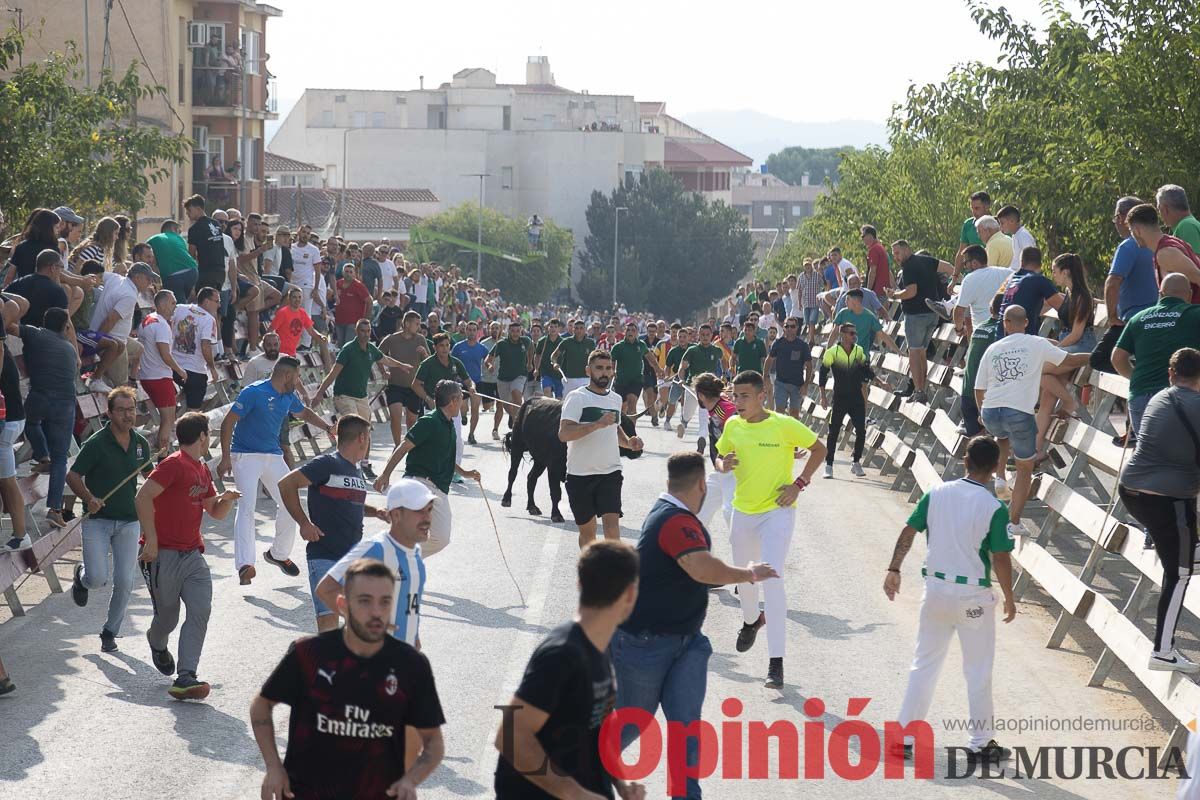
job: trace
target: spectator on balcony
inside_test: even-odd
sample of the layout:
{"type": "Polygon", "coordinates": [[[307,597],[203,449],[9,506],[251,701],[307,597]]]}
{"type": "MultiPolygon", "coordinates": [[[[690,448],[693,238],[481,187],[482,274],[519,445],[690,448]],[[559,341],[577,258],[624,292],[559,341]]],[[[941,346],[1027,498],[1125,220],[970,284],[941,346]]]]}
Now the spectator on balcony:
{"type": "Polygon", "coordinates": [[[207,177],[210,182],[223,182],[227,180],[225,171],[222,165],[221,157],[213,155],[207,173],[207,177]]]}
{"type": "Polygon", "coordinates": [[[147,242],[154,254],[154,260],[162,279],[164,288],[172,291],[178,302],[189,302],[198,277],[197,263],[189,251],[187,243],[180,234],[180,223],[170,218],[161,224],[160,233],[149,238],[147,242]]]}

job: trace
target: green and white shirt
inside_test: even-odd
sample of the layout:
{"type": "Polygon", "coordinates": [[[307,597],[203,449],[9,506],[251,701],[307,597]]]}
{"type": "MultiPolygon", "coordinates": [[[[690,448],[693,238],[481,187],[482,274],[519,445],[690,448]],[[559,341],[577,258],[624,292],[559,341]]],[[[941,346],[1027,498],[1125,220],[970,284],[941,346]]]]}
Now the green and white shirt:
{"type": "Polygon", "coordinates": [[[991,552],[1012,552],[1015,542],[1007,530],[1009,518],[1007,506],[981,484],[967,477],[939,485],[923,495],[907,521],[908,525],[927,534],[928,551],[921,575],[963,585],[991,587],[991,552]]]}

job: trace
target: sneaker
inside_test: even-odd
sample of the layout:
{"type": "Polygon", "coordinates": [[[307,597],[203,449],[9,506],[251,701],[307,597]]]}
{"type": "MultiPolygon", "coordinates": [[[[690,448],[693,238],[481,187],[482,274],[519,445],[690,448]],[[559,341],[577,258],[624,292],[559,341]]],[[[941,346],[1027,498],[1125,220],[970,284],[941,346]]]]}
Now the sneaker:
{"type": "Polygon", "coordinates": [[[100,635],[101,645],[101,651],[107,653],[116,651],[119,649],[115,640],[117,635],[103,628],[100,635]]]}
{"type": "Polygon", "coordinates": [[[499,431],[498,429],[493,429],[492,434],[492,436],[493,440],[497,440],[497,442],[500,438],[499,431]]]}
{"type": "Polygon", "coordinates": [[[743,625],[737,636],[735,647],[738,652],[746,652],[751,649],[756,639],[758,631],[765,625],[765,614],[762,611],[754,623],[743,625]]]}
{"type": "Polygon", "coordinates": [[[942,321],[947,322],[952,320],[952,313],[947,307],[948,303],[945,301],[939,301],[926,297],[925,302],[926,306],[938,316],[942,321]]]}
{"type": "Polygon", "coordinates": [[[681,439],[684,437],[686,430],[685,424],[681,422],[681,423],[677,425],[675,430],[677,438],[681,439]]]}
{"type": "Polygon", "coordinates": [[[918,391],[914,391],[908,398],[909,402],[916,403],[928,404],[929,400],[925,391],[922,390],[918,391]]]}
{"type": "Polygon", "coordinates": [[[0,680],[0,697],[15,691],[15,685],[10,678],[6,677],[1,679],[0,680]]]}
{"type": "Polygon", "coordinates": [[[368,462],[361,465],[362,472],[365,478],[372,481],[376,479],[377,475],[373,470],[369,462],[368,462]]]}
{"type": "Polygon", "coordinates": [[[1173,649],[1170,653],[1163,655],[1152,654],[1149,660],[1148,669],[1155,671],[1173,671],[1187,673],[1193,673],[1200,672],[1200,664],[1194,663],[1177,651],[1173,649]]]}
{"type": "Polygon", "coordinates": [[[903,389],[899,389],[892,392],[895,397],[906,398],[914,394],[915,388],[910,379],[903,389]]]}
{"type": "Polygon", "coordinates": [[[92,378],[87,384],[87,388],[90,392],[108,394],[113,390],[113,387],[106,382],[103,378],[92,378]]]}
{"type": "Polygon", "coordinates": [[[477,445],[477,441],[474,434],[469,434],[467,442],[472,445],[477,445]]]}
{"type": "Polygon", "coordinates": [[[957,434],[964,437],[968,435],[967,429],[965,425],[959,424],[956,429],[957,434]]]}
{"type": "Polygon", "coordinates": [[[833,466],[832,464],[825,464],[824,469],[823,477],[826,479],[830,479],[834,477],[833,466]]]}
{"type": "Polygon", "coordinates": [[[659,420],[656,415],[651,417],[651,423],[652,427],[657,428],[659,427],[659,420]]]}
{"type": "Polygon", "coordinates": [[[1017,536],[1024,536],[1028,534],[1020,522],[1010,522],[1007,526],[1007,532],[1010,538],[1013,538],[1017,536]]]}
{"type": "Polygon", "coordinates": [[[853,475],[857,477],[865,477],[865,472],[863,468],[859,462],[856,461],[852,463],[850,470],[853,475]]]}
{"type": "Polygon", "coordinates": [[[62,510],[48,509],[45,518],[50,525],[57,528],[66,528],[67,522],[63,517],[62,510]]]}
{"type": "Polygon", "coordinates": [[[764,688],[783,689],[783,658],[770,658],[767,678],[764,684],[764,688]]]}
{"type": "Polygon", "coordinates": [[[246,565],[241,567],[238,572],[240,585],[250,585],[253,579],[256,575],[256,571],[254,565],[246,565]]]}
{"type": "Polygon", "coordinates": [[[994,481],[994,492],[997,499],[1004,501],[1011,499],[1011,490],[1006,480],[997,476],[994,481]]]}
{"type": "Polygon", "coordinates": [[[274,559],[269,550],[264,552],[264,558],[267,562],[276,566],[286,575],[293,577],[299,576],[300,572],[299,567],[290,559],[274,559]]]}
{"type": "Polygon", "coordinates": [[[28,534],[23,537],[13,537],[8,540],[5,546],[9,551],[15,551],[30,548],[33,542],[28,534]]]}
{"type": "Polygon", "coordinates": [[[84,607],[88,604],[89,590],[83,585],[81,577],[83,570],[83,564],[77,564],[74,569],[71,593],[75,604],[80,607],[84,607]]]}
{"type": "Polygon", "coordinates": [[[172,655],[168,649],[156,650],[151,644],[150,648],[152,657],[152,662],[155,667],[161,674],[169,676],[174,674],[176,669],[176,664],[172,655]]]}
{"type": "Polygon", "coordinates": [[[705,453],[706,440],[703,436],[697,439],[697,452],[701,454],[705,453]]]}
{"type": "Polygon", "coordinates": [[[193,676],[188,675],[178,677],[167,691],[173,697],[180,700],[189,699],[202,700],[209,695],[211,686],[206,682],[200,681],[193,676]]]}
{"type": "Polygon", "coordinates": [[[972,755],[981,759],[986,762],[996,763],[1007,760],[1011,755],[1011,750],[1001,746],[993,739],[977,750],[972,751],[972,755]]]}

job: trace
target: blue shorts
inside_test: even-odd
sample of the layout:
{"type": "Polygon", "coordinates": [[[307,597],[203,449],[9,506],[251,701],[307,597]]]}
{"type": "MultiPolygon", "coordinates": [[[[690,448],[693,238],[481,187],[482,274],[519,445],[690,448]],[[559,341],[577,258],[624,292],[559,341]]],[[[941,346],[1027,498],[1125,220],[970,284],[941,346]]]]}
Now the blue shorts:
{"type": "Polygon", "coordinates": [[[108,334],[93,330],[76,331],[76,336],[77,340],[81,346],[83,358],[91,358],[97,356],[101,341],[107,340],[117,342],[116,338],[108,334]]]}
{"type": "Polygon", "coordinates": [[[564,389],[562,379],[554,377],[544,376],[541,379],[541,387],[544,389],[552,389],[554,398],[562,399],[564,394],[564,389]]]}
{"type": "Polygon", "coordinates": [[[904,328],[905,336],[909,350],[921,350],[927,348],[931,341],[934,333],[940,323],[940,318],[933,312],[913,314],[905,313],[904,318],[904,328]]]}
{"type": "Polygon", "coordinates": [[[316,616],[332,615],[338,613],[333,609],[329,609],[317,596],[317,586],[332,567],[337,563],[333,559],[315,559],[309,558],[308,567],[311,596],[316,616]]]}
{"type": "Polygon", "coordinates": [[[1036,455],[1037,422],[1034,415],[1016,409],[1003,407],[983,408],[981,415],[986,431],[998,440],[1008,439],[1014,458],[1018,460],[1032,460],[1036,455]]]}
{"type": "Polygon", "coordinates": [[[775,411],[779,413],[786,413],[789,407],[799,413],[802,396],[799,385],[789,383],[776,379],[774,383],[774,399],[775,411]]]}
{"type": "Polygon", "coordinates": [[[807,307],[803,309],[803,323],[810,325],[815,325],[820,323],[821,310],[820,307],[807,307]]]}

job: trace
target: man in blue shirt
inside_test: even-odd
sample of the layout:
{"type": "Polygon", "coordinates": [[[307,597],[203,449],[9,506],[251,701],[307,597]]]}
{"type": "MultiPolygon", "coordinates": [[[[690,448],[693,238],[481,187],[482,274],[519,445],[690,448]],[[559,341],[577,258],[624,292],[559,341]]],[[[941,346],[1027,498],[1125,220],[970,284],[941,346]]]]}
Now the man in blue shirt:
{"type": "Polygon", "coordinates": [[[241,585],[249,585],[255,576],[255,528],[254,515],[260,481],[277,504],[276,531],[272,546],[263,557],[291,577],[299,576],[299,569],[290,559],[297,529],[296,521],[287,513],[279,492],[278,483],[288,472],[279,441],[279,432],[284,419],[290,413],[334,436],[333,426],[303,404],[295,390],[299,382],[299,360],[289,356],[281,356],[277,361],[270,378],[253,383],[243,389],[224,418],[221,428],[221,457],[217,474],[223,478],[231,474],[241,496],[238,501],[235,522],[235,561],[241,585]]]}
{"type": "Polygon", "coordinates": [[[365,504],[366,494],[370,489],[358,464],[370,450],[371,422],[357,415],[346,415],[339,419],[337,425],[337,450],[317,457],[287,475],[279,484],[280,495],[289,514],[299,527],[301,537],[307,542],[306,552],[310,585],[316,616],[318,632],[333,630],[338,624],[336,606],[323,604],[316,591],[319,582],[332,567],[358,544],[362,538],[364,517],[369,516],[389,521],[385,510],[365,504]],[[299,489],[307,487],[307,515],[300,502],[299,489]]]}
{"type": "MultiPolygon", "coordinates": [[[[1008,279],[1004,289],[1004,297],[1000,311],[1001,319],[1008,307],[1015,304],[1025,308],[1027,322],[1025,333],[1036,336],[1039,332],[1043,307],[1047,305],[1057,310],[1063,303],[1064,297],[1052,281],[1042,273],[1042,254],[1039,247],[1027,247],[1021,253],[1021,268],[1008,279]]],[[[998,332],[998,338],[1003,338],[1004,332],[1002,328],[998,332]]]]}
{"type": "Polygon", "coordinates": [[[1112,352],[1126,322],[1138,312],[1158,303],[1158,282],[1153,260],[1153,254],[1148,248],[1140,247],[1132,236],[1126,218],[1131,209],[1143,203],[1136,196],[1126,196],[1117,201],[1113,223],[1122,240],[1115,253],[1104,286],[1104,300],[1110,325],[1093,352],[1089,365],[1094,369],[1111,373],[1117,372],[1111,361],[1112,352]]]}
{"type": "MultiPolygon", "coordinates": [[[[466,339],[455,344],[451,350],[451,355],[461,361],[474,385],[478,387],[482,381],[482,364],[491,350],[479,341],[479,324],[473,320],[466,323],[466,339]]],[[[476,445],[475,432],[480,417],[481,397],[476,393],[470,393],[470,423],[467,443],[476,445]]]]}

